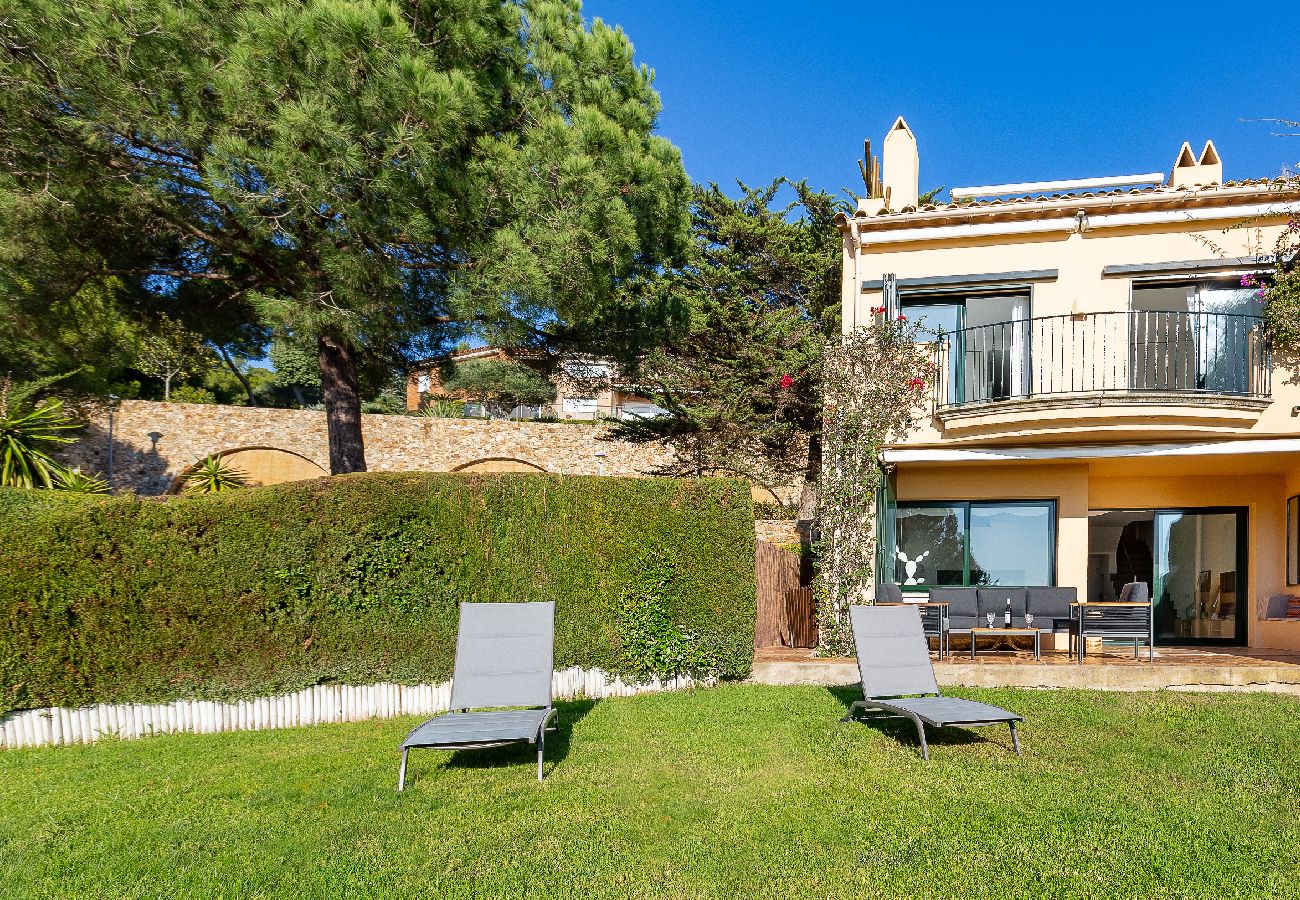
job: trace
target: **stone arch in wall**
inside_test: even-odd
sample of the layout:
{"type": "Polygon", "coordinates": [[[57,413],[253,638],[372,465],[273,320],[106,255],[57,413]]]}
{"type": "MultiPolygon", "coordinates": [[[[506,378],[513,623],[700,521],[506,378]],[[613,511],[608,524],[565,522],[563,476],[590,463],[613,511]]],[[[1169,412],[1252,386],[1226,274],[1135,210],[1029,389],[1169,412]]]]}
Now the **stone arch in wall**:
{"type": "MultiPolygon", "coordinates": [[[[250,485],[266,485],[303,480],[329,475],[328,471],[306,456],[279,448],[262,446],[253,446],[220,451],[214,453],[228,465],[244,473],[250,485]]],[[[175,477],[167,493],[177,494],[183,489],[185,477],[197,469],[202,460],[196,460],[175,477]]]]}
{"type": "Polygon", "coordinates": [[[525,460],[512,457],[489,457],[476,460],[456,466],[451,471],[457,473],[489,473],[522,472],[542,473],[546,471],[543,467],[525,460]]]}

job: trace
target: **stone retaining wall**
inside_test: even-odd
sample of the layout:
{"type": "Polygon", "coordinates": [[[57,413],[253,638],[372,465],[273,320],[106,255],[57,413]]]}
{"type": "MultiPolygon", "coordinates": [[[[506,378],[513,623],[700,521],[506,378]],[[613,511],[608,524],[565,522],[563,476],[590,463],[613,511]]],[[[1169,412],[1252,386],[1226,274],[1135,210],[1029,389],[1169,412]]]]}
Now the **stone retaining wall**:
{"type": "MultiPolygon", "coordinates": [[[[363,414],[362,426],[369,471],[537,470],[554,473],[623,476],[648,476],[671,459],[670,453],[660,446],[609,440],[607,429],[599,424],[546,423],[363,414]]],[[[253,466],[260,471],[297,471],[304,475],[328,473],[328,450],[324,412],[199,404],[165,403],[132,400],[121,402],[113,417],[113,479],[115,488],[150,495],[166,493],[182,474],[207,455],[266,447],[279,453],[243,454],[240,459],[262,458],[253,466]]],[[[79,441],[63,454],[63,461],[89,472],[108,472],[108,409],[91,406],[80,411],[88,424],[79,441]]]]}

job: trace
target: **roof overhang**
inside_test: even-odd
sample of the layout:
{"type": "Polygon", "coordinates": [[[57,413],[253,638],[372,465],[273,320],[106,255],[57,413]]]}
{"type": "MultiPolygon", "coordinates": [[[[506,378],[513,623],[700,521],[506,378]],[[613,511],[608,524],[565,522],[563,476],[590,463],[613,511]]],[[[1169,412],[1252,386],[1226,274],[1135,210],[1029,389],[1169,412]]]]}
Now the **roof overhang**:
{"type": "Polygon", "coordinates": [[[1275,439],[1238,440],[1170,444],[1131,444],[1021,447],[903,448],[888,449],[882,452],[881,459],[888,464],[917,463],[1001,463],[1021,461],[1083,461],[1109,459],[1147,459],[1300,453],[1300,439],[1279,438],[1275,439]]]}

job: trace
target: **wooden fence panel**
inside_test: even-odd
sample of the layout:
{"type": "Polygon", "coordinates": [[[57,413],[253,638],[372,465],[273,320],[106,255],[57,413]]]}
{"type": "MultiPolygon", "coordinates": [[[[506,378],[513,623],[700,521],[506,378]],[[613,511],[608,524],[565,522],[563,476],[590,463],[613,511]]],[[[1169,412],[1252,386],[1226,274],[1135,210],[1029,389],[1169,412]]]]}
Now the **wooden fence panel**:
{"type": "Polygon", "coordinates": [[[757,596],[757,613],[754,644],[758,648],[776,646],[793,646],[786,643],[792,631],[788,618],[786,592],[800,588],[801,555],[766,541],[756,540],[755,569],[757,596]]]}
{"type": "Polygon", "coordinates": [[[782,635],[782,645],[797,648],[815,648],[818,644],[818,635],[813,588],[809,586],[786,590],[783,595],[784,607],[784,627],[782,635]]]}

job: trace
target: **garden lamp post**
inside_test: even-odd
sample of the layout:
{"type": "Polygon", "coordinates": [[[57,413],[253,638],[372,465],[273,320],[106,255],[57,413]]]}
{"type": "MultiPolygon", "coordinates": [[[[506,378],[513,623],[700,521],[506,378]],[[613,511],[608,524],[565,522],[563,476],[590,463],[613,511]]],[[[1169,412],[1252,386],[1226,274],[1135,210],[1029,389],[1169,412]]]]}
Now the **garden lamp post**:
{"type": "Polygon", "coordinates": [[[115,410],[120,399],[117,395],[111,393],[108,397],[108,421],[106,475],[109,493],[114,493],[114,473],[113,469],[114,459],[114,428],[115,410]]]}

